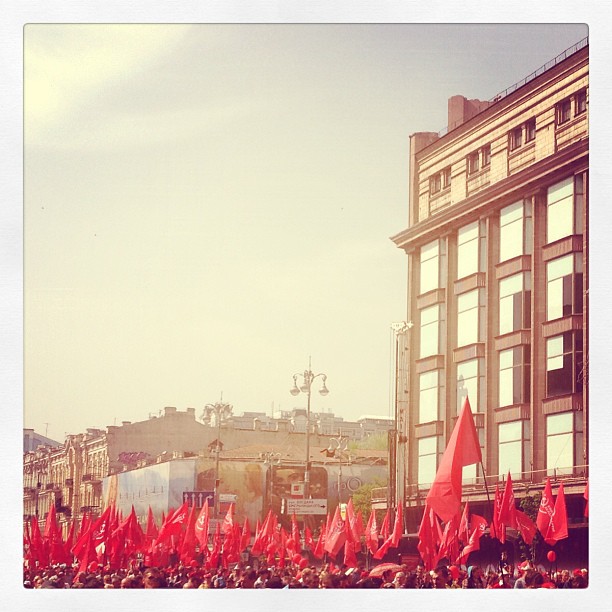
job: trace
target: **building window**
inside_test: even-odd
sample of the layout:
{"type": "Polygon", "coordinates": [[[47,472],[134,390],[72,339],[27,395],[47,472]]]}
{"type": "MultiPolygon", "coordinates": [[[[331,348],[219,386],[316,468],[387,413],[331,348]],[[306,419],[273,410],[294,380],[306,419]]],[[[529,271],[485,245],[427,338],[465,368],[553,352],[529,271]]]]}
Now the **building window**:
{"type": "Polygon", "coordinates": [[[440,420],[440,382],[444,379],[440,375],[439,369],[419,374],[419,423],[425,423],[440,420]]]}
{"type": "Polygon", "coordinates": [[[536,128],[536,122],[535,118],[534,118],[525,123],[525,143],[531,142],[531,141],[535,140],[536,128]]]}
{"type": "Polygon", "coordinates": [[[491,160],[491,146],[490,144],[485,146],[482,149],[482,167],[485,168],[490,166],[491,160]]]}
{"type": "Polygon", "coordinates": [[[581,314],[583,310],[583,282],[582,253],[574,253],[547,262],[547,320],[549,321],[574,314],[581,314]]]}
{"type": "Polygon", "coordinates": [[[502,262],[521,255],[531,253],[532,232],[531,204],[530,200],[516,202],[500,210],[500,254],[499,261],[502,262]]]}
{"type": "Polygon", "coordinates": [[[480,257],[481,250],[480,247],[480,223],[476,221],[458,230],[457,245],[457,278],[459,279],[468,276],[481,270],[480,257]]]}
{"type": "Polygon", "coordinates": [[[419,486],[428,486],[434,481],[437,468],[438,440],[437,436],[422,438],[418,440],[418,482],[419,486]]]}
{"type": "Polygon", "coordinates": [[[479,152],[475,152],[468,156],[467,160],[468,164],[468,174],[476,173],[480,169],[479,164],[479,152]]]}
{"type": "Polygon", "coordinates": [[[420,295],[440,287],[440,261],[441,249],[439,240],[436,240],[420,248],[420,295]]]}
{"type": "Polygon", "coordinates": [[[450,187],[451,179],[451,168],[447,167],[441,171],[431,176],[429,185],[430,195],[434,195],[444,189],[450,187]]]}
{"type": "Polygon", "coordinates": [[[546,460],[547,474],[572,474],[576,458],[581,457],[582,437],[582,412],[568,412],[547,416],[546,421],[546,460]]]}
{"type": "Polygon", "coordinates": [[[530,346],[520,346],[499,352],[498,406],[501,407],[513,405],[530,403],[530,346]]]}
{"type": "Polygon", "coordinates": [[[469,292],[459,295],[457,299],[457,345],[458,347],[479,342],[482,336],[482,332],[481,328],[482,320],[481,312],[484,306],[484,292],[480,289],[476,289],[469,292]]]}
{"type": "Polygon", "coordinates": [[[587,94],[586,89],[577,93],[575,97],[575,116],[579,115],[586,112],[587,104],[587,94]]]}
{"type": "Polygon", "coordinates": [[[420,356],[421,358],[440,353],[439,347],[440,329],[440,311],[441,307],[438,303],[432,306],[425,308],[420,311],[420,318],[421,322],[420,329],[420,356]]]}
{"type": "Polygon", "coordinates": [[[546,342],[546,390],[547,398],[581,392],[583,376],[583,349],[582,332],[567,332],[561,335],[548,338],[546,342]]]}
{"type": "Polygon", "coordinates": [[[507,474],[509,471],[513,479],[521,479],[524,471],[525,460],[528,456],[530,443],[529,422],[515,421],[513,422],[499,424],[498,431],[498,475],[507,474]]]}
{"type": "Polygon", "coordinates": [[[565,237],[582,233],[582,213],[584,194],[584,183],[582,174],[575,177],[570,177],[548,188],[547,193],[547,242],[551,243],[565,237]]]}
{"type": "Polygon", "coordinates": [[[522,329],[529,329],[531,324],[531,276],[529,272],[525,272],[501,279],[499,283],[499,334],[501,335],[522,329]]]}
{"type": "Polygon", "coordinates": [[[465,398],[469,398],[470,405],[473,413],[481,411],[481,407],[486,404],[481,396],[484,392],[484,368],[483,359],[474,359],[467,361],[458,363],[457,368],[456,391],[456,414],[459,414],[465,398]]]}
{"type": "Polygon", "coordinates": [[[512,130],[509,134],[509,148],[511,152],[521,147],[522,143],[522,125],[512,130]]]}
{"type": "MultiPolygon", "coordinates": [[[[471,464],[463,467],[462,472],[462,484],[475,484],[478,478],[481,474],[481,466],[477,464],[471,464]]],[[[479,440],[479,444],[481,448],[481,453],[482,457],[486,457],[484,450],[484,428],[477,428],[477,433],[479,440]]]]}
{"type": "Polygon", "coordinates": [[[571,98],[567,98],[557,104],[556,111],[557,125],[561,125],[569,121],[571,117],[571,98]]]}

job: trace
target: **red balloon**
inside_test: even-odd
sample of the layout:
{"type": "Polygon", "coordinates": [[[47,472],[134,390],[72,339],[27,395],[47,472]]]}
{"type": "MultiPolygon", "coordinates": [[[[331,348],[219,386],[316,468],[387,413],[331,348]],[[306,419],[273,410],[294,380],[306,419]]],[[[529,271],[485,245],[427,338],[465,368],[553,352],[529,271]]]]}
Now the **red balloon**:
{"type": "Polygon", "coordinates": [[[547,558],[551,563],[555,561],[556,559],[556,553],[552,550],[547,553],[547,558]]]}
{"type": "Polygon", "coordinates": [[[306,558],[301,558],[299,562],[299,568],[301,569],[305,569],[308,565],[308,559],[306,558]]]}
{"type": "Polygon", "coordinates": [[[93,561],[89,564],[88,568],[90,572],[95,572],[98,568],[99,566],[97,562],[95,561],[93,561]]]}
{"type": "Polygon", "coordinates": [[[198,565],[198,564],[197,560],[193,559],[192,561],[191,559],[190,565],[192,568],[196,568],[198,565]]]}

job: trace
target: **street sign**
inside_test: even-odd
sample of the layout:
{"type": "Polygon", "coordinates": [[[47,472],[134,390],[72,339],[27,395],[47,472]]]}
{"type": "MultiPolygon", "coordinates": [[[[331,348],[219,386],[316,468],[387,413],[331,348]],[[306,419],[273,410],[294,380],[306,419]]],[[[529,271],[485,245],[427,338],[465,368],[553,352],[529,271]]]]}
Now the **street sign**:
{"type": "Polygon", "coordinates": [[[219,495],[219,499],[220,503],[235,503],[237,500],[238,496],[235,494],[220,493],[219,495]]]}
{"type": "Polygon", "coordinates": [[[193,506],[201,508],[208,497],[209,508],[214,508],[214,491],[183,491],[183,502],[187,502],[188,506],[193,506]]]}
{"type": "Polygon", "coordinates": [[[327,514],[327,499],[293,499],[287,498],[287,514],[296,514],[323,515],[327,514]]]}

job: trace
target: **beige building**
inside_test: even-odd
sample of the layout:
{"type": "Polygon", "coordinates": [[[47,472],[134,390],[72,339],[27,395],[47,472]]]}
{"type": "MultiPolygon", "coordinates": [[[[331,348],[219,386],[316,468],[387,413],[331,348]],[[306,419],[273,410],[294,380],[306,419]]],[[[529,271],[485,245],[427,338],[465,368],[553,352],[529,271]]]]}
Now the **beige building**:
{"type": "MultiPolygon", "coordinates": [[[[448,130],[443,133],[417,133],[410,136],[410,186],[407,227],[391,239],[406,254],[408,265],[408,326],[397,333],[398,353],[397,433],[395,450],[398,476],[393,495],[407,506],[408,530],[416,531],[424,501],[465,396],[469,397],[482,448],[484,468],[490,488],[510,471],[519,498],[527,491],[540,491],[547,475],[555,483],[563,479],[572,527],[584,525],[582,497],[588,473],[588,256],[589,52],[587,39],[486,103],[455,96],[448,103],[448,130]]],[[[474,510],[487,516],[483,469],[478,465],[464,469],[464,492],[474,510]]]]}

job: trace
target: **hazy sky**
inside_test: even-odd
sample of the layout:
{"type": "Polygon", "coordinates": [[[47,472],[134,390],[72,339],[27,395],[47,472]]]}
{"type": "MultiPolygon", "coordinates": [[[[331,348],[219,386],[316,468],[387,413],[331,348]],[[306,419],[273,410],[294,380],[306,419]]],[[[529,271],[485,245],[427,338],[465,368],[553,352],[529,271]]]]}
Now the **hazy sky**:
{"type": "Polygon", "coordinates": [[[312,409],[331,411],[351,421],[364,414],[390,414],[391,323],[405,318],[406,257],[388,238],[407,227],[409,134],[419,131],[439,131],[447,125],[447,98],[456,94],[486,100],[526,76],[589,34],[585,25],[280,25],[29,25],[25,27],[24,384],[25,425],[62,442],[65,434],[149,417],[165,406],[200,408],[223,397],[238,413],[305,406],[305,396],[291,397],[292,375],[305,369],[311,354],[313,372],[326,372],[330,394],[325,398],[313,393],[312,409]]]}

